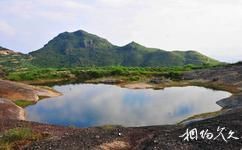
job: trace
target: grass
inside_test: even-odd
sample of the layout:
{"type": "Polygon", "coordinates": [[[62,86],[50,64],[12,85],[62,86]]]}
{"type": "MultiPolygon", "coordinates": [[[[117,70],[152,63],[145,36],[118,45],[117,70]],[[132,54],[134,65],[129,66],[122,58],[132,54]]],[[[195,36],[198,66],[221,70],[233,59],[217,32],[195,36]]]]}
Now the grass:
{"type": "Polygon", "coordinates": [[[17,100],[13,102],[15,103],[15,104],[20,107],[24,108],[30,105],[33,105],[35,103],[31,101],[21,100],[17,100]]]}
{"type": "Polygon", "coordinates": [[[28,143],[32,141],[39,140],[41,137],[41,135],[33,132],[30,128],[14,128],[9,130],[8,130],[1,134],[0,139],[0,149],[4,149],[8,150],[13,149],[18,149],[18,146],[28,143]]]}
{"type": "Polygon", "coordinates": [[[5,79],[16,81],[25,81],[58,80],[74,80],[83,81],[88,80],[105,77],[116,76],[120,76],[127,77],[127,80],[135,81],[139,80],[139,77],[144,76],[155,76],[162,76],[171,79],[176,80],[180,80],[183,72],[188,71],[199,69],[213,67],[211,66],[202,66],[186,65],[188,66],[178,67],[125,67],[121,66],[99,67],[86,67],[64,68],[30,68],[26,70],[22,70],[10,72],[9,71],[5,79]]]}

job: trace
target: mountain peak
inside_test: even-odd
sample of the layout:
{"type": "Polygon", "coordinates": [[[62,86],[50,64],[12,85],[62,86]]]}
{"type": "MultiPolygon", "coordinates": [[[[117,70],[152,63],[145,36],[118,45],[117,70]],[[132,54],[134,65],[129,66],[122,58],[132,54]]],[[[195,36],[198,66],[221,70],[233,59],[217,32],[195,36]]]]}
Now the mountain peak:
{"type": "Polygon", "coordinates": [[[88,32],[80,29],[79,30],[72,32],[75,33],[88,33],[88,32]]]}
{"type": "Polygon", "coordinates": [[[89,36],[87,35],[92,36],[97,36],[92,34],[91,34],[83,30],[79,30],[72,32],[68,32],[69,34],[73,34],[79,36],[89,36]]]}
{"type": "Polygon", "coordinates": [[[65,32],[61,33],[50,41],[42,48],[41,49],[46,48],[53,51],[59,51],[63,53],[67,53],[69,54],[75,50],[79,50],[83,48],[92,49],[109,49],[113,47],[113,46],[110,42],[105,39],[93,34],[87,32],[83,30],[76,30],[78,31],[70,32],[65,32]]]}
{"type": "MultiPolygon", "coordinates": [[[[60,34],[49,42],[42,48],[36,51],[30,53],[33,57],[33,63],[42,66],[54,67],[77,66],[108,66],[112,65],[135,66],[180,66],[188,64],[202,64],[208,60],[207,57],[200,54],[187,53],[169,52],[162,50],[154,48],[148,48],[134,41],[133,41],[126,45],[121,47],[113,45],[107,40],[94,34],[89,33],[83,30],[78,30],[73,32],[64,32],[60,34]]],[[[209,63],[220,63],[211,59],[210,59],[209,63]]]]}
{"type": "Polygon", "coordinates": [[[128,44],[139,44],[137,42],[133,41],[132,41],[128,44]]]}
{"type": "Polygon", "coordinates": [[[133,41],[128,44],[126,45],[141,45],[137,43],[138,42],[133,41]]]}
{"type": "Polygon", "coordinates": [[[140,48],[144,48],[146,47],[134,41],[131,42],[124,46],[126,48],[136,49],[140,48]]]}

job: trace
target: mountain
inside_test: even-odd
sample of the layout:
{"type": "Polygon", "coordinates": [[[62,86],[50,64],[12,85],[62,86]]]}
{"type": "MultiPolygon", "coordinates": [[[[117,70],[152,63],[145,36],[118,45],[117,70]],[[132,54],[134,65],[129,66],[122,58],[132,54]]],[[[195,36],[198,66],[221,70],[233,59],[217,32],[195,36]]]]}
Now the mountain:
{"type": "Polygon", "coordinates": [[[105,39],[81,30],[73,32],[65,32],[60,34],[47,43],[44,47],[36,51],[30,53],[33,58],[32,63],[35,65],[45,67],[64,67],[87,66],[109,66],[113,65],[132,66],[153,66],[151,67],[160,66],[180,66],[190,64],[218,64],[219,62],[215,60],[201,54],[195,51],[188,51],[184,52],[180,51],[173,51],[171,52],[159,49],[153,48],[148,48],[137,43],[133,42],[121,47],[114,45],[105,39]]]}

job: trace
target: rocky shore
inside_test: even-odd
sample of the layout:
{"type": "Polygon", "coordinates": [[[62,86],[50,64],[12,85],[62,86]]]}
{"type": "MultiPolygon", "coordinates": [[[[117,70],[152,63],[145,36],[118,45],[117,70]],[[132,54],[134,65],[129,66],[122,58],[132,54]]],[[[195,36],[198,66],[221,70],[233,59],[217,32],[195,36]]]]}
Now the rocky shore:
{"type": "Polygon", "coordinates": [[[10,81],[4,80],[0,80],[0,86],[1,84],[0,91],[0,95],[2,98],[6,98],[12,100],[12,101],[19,100],[23,100],[37,102],[40,98],[41,97],[49,97],[60,96],[61,94],[49,88],[45,87],[46,88],[42,87],[33,86],[21,83],[10,81]]]}
{"type": "Polygon", "coordinates": [[[0,119],[8,118],[9,119],[24,120],[25,120],[25,113],[24,109],[18,106],[11,101],[7,99],[1,98],[0,99],[0,119]]]}
{"type": "Polygon", "coordinates": [[[9,81],[4,80],[0,80],[0,118],[7,119],[14,119],[25,120],[25,114],[24,109],[18,106],[13,102],[15,102],[19,100],[32,102],[35,103],[43,97],[52,97],[59,96],[62,94],[58,92],[46,87],[40,87],[28,85],[26,84],[9,81]]]}
{"type": "Polygon", "coordinates": [[[183,75],[183,79],[191,81],[194,80],[201,83],[201,85],[205,85],[211,86],[212,84],[212,88],[218,88],[223,89],[229,91],[234,94],[230,97],[219,101],[216,103],[225,109],[232,108],[236,108],[242,106],[242,64],[238,62],[238,64],[231,65],[209,69],[200,70],[196,71],[188,72],[183,75]]]}

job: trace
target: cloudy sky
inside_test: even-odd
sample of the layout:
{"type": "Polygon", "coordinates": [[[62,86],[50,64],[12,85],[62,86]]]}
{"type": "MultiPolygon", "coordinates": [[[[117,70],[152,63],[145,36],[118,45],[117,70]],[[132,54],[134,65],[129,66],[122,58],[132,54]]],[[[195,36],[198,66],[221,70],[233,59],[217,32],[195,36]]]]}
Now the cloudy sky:
{"type": "Polygon", "coordinates": [[[207,55],[223,61],[234,62],[242,59],[242,0],[144,0],[0,0],[0,45],[12,49],[26,53],[40,48],[56,35],[65,31],[73,31],[81,29],[98,35],[107,39],[114,44],[121,46],[133,41],[137,42],[148,47],[153,47],[168,50],[196,50],[207,55]]]}

